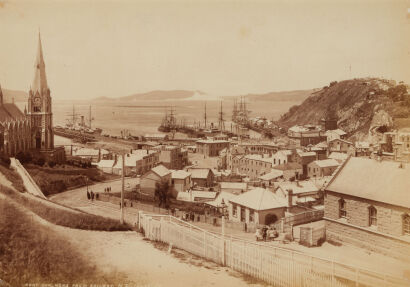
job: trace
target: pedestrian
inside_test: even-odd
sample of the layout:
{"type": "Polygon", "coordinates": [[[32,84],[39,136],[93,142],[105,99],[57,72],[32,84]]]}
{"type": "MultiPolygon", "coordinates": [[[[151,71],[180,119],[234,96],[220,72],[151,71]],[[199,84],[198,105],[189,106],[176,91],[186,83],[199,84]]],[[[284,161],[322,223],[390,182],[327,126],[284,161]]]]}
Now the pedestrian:
{"type": "Polygon", "coordinates": [[[120,208],[121,210],[121,200],[119,203],[120,208]]]}
{"type": "Polygon", "coordinates": [[[262,228],[263,240],[266,241],[267,233],[267,227],[265,226],[262,228]]]}
{"type": "Polygon", "coordinates": [[[92,202],[94,198],[94,194],[92,190],[91,192],[91,200],[92,202]]]}
{"type": "Polygon", "coordinates": [[[100,199],[99,198],[99,193],[96,193],[96,200],[100,199]]]}
{"type": "Polygon", "coordinates": [[[90,194],[88,190],[87,193],[87,199],[90,200],[90,194]]]}
{"type": "Polygon", "coordinates": [[[104,192],[106,193],[107,192],[107,188],[104,188],[104,192]]]}

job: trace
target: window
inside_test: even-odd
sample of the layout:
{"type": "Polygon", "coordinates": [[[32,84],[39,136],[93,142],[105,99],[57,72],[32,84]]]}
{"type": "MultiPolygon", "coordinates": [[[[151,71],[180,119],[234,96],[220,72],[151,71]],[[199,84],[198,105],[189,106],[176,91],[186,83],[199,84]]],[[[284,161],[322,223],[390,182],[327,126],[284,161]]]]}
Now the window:
{"type": "Polygon", "coordinates": [[[375,207],[371,206],[369,208],[369,226],[377,226],[377,211],[375,207]]]}
{"type": "Polygon", "coordinates": [[[234,204],[232,204],[232,216],[235,217],[237,216],[237,206],[234,204]]]}
{"type": "Polygon", "coordinates": [[[406,235],[410,235],[410,216],[407,214],[406,213],[403,217],[403,234],[406,235]]]}
{"type": "Polygon", "coordinates": [[[339,218],[345,218],[347,214],[346,209],[346,201],[345,203],[344,199],[340,199],[339,202],[339,218]]]}
{"type": "Polygon", "coordinates": [[[254,222],[254,210],[250,209],[249,212],[249,222],[254,222]]]}

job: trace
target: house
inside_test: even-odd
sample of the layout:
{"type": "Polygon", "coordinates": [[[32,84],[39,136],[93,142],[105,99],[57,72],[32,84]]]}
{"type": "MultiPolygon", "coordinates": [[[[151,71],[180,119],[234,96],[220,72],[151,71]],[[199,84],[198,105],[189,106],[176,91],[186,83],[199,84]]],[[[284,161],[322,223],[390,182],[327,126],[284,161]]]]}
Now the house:
{"type": "Polygon", "coordinates": [[[281,164],[273,167],[273,169],[282,171],[283,173],[283,177],[285,180],[289,180],[292,178],[298,179],[303,173],[303,167],[299,164],[297,163],[291,162],[289,163],[281,164]]]}
{"type": "Polygon", "coordinates": [[[173,169],[177,170],[181,169],[187,165],[188,163],[188,151],[185,149],[181,149],[180,147],[171,145],[157,145],[157,146],[152,148],[152,149],[160,152],[159,158],[159,162],[169,169],[173,169]]]}
{"type": "Polygon", "coordinates": [[[327,140],[328,142],[333,140],[334,139],[345,139],[347,137],[347,133],[340,129],[337,129],[333,130],[327,130],[325,134],[326,134],[327,140]]]}
{"type": "Polygon", "coordinates": [[[155,198],[155,194],[156,184],[162,182],[167,181],[171,186],[172,182],[172,172],[162,165],[158,165],[140,177],[140,187],[141,193],[147,194],[148,195],[155,198]]]}
{"type": "Polygon", "coordinates": [[[326,140],[326,137],[325,133],[320,127],[312,125],[308,125],[300,126],[296,125],[288,129],[288,137],[294,140],[301,146],[315,145],[316,144],[324,140],[326,140]]]}
{"type": "Polygon", "coordinates": [[[272,183],[279,178],[283,177],[283,171],[281,170],[272,169],[271,172],[268,173],[259,177],[259,178],[264,185],[268,187],[274,184],[272,183]]]}
{"type": "Polygon", "coordinates": [[[273,165],[280,165],[291,161],[292,154],[293,154],[291,150],[279,150],[272,156],[273,160],[273,165]]]}
{"type": "Polygon", "coordinates": [[[190,173],[183,170],[173,170],[171,171],[172,175],[171,175],[173,190],[173,194],[176,198],[178,192],[187,192],[191,187],[192,186],[191,175],[190,173]]]}
{"type": "Polygon", "coordinates": [[[324,160],[319,160],[311,162],[308,166],[308,176],[311,177],[321,177],[328,176],[332,175],[335,170],[339,167],[340,163],[334,159],[326,159],[324,160]]]}
{"type": "Polygon", "coordinates": [[[205,206],[206,205],[210,207],[215,211],[222,213],[222,208],[224,207],[223,205],[224,203],[225,207],[229,207],[228,206],[229,201],[237,196],[238,195],[230,192],[220,191],[214,200],[205,202],[205,206]]]}
{"type": "Polygon", "coordinates": [[[326,159],[327,157],[327,153],[328,145],[326,141],[322,142],[321,142],[313,146],[309,147],[309,151],[312,151],[316,153],[317,155],[317,159],[321,160],[322,159],[326,159]]]}
{"type": "Polygon", "coordinates": [[[160,153],[158,151],[154,150],[140,149],[136,149],[138,150],[131,150],[131,154],[136,158],[136,165],[137,169],[136,173],[140,175],[144,174],[145,173],[151,169],[159,164],[159,157],[160,153]]]}
{"type": "Polygon", "coordinates": [[[386,254],[394,257],[408,260],[410,254],[410,164],[387,161],[379,161],[365,158],[349,157],[326,187],[324,201],[325,211],[324,218],[326,222],[326,238],[338,242],[342,242],[355,245],[370,250],[386,254]]]}
{"type": "Polygon", "coordinates": [[[249,154],[239,158],[238,169],[239,174],[248,176],[252,179],[256,179],[257,177],[267,173],[271,171],[273,164],[274,159],[272,157],[268,157],[268,155],[253,154],[249,154]]]}
{"type": "Polygon", "coordinates": [[[115,163],[115,160],[100,160],[97,164],[97,168],[104,172],[105,173],[112,174],[113,172],[113,167],[115,163]]]}
{"type": "Polygon", "coordinates": [[[334,139],[328,142],[328,151],[329,153],[336,152],[348,153],[354,146],[353,143],[342,139],[334,139]]]}
{"type": "Polygon", "coordinates": [[[191,190],[187,192],[178,192],[177,197],[176,199],[181,201],[196,202],[206,202],[213,201],[215,198],[217,193],[215,192],[209,191],[195,190],[191,190]]]}
{"type": "Polygon", "coordinates": [[[354,151],[354,156],[370,156],[371,154],[370,143],[368,142],[355,142],[354,151]]]}
{"type": "Polygon", "coordinates": [[[301,166],[302,164],[303,174],[305,177],[308,176],[308,164],[309,164],[317,159],[317,155],[316,152],[312,151],[305,151],[297,149],[295,154],[295,162],[299,163],[301,166]]]}
{"type": "Polygon", "coordinates": [[[228,204],[229,220],[235,222],[241,222],[257,224],[264,224],[268,225],[274,223],[279,219],[283,217],[288,206],[288,203],[286,199],[280,196],[275,195],[272,191],[262,188],[256,188],[254,189],[239,195],[234,198],[230,199],[228,204]]]}
{"type": "Polygon", "coordinates": [[[348,154],[339,152],[332,152],[329,156],[328,158],[331,159],[333,159],[339,162],[340,163],[344,162],[348,157],[348,154]]]}
{"type": "Polygon", "coordinates": [[[379,147],[383,152],[392,153],[394,160],[399,160],[403,161],[410,162],[410,128],[404,128],[397,131],[383,133],[383,140],[379,143],[379,147]]]}
{"type": "Polygon", "coordinates": [[[190,168],[187,170],[190,174],[191,172],[191,177],[193,185],[193,186],[208,187],[212,187],[214,184],[214,177],[215,177],[213,172],[212,169],[206,168],[190,168]]]}
{"type": "Polygon", "coordinates": [[[296,206],[299,203],[304,203],[308,201],[315,200],[318,194],[319,189],[313,182],[306,180],[308,181],[281,182],[275,183],[275,191],[277,195],[286,198],[287,201],[292,203],[292,205],[289,204],[289,211],[292,211],[292,207],[296,206]]]}
{"type": "Polygon", "coordinates": [[[196,141],[197,151],[197,153],[203,154],[204,156],[209,157],[214,157],[218,156],[220,151],[226,148],[229,148],[229,141],[225,140],[216,140],[210,139],[212,140],[206,139],[208,140],[200,140],[196,141]]]}
{"type": "Polygon", "coordinates": [[[222,192],[226,192],[234,194],[240,194],[247,191],[248,185],[246,182],[220,182],[220,191],[222,192]]]}
{"type": "Polygon", "coordinates": [[[77,156],[82,158],[91,160],[92,163],[96,163],[103,159],[113,159],[109,157],[111,156],[110,152],[104,149],[81,148],[80,148],[76,149],[72,149],[72,156],[77,156]]]}

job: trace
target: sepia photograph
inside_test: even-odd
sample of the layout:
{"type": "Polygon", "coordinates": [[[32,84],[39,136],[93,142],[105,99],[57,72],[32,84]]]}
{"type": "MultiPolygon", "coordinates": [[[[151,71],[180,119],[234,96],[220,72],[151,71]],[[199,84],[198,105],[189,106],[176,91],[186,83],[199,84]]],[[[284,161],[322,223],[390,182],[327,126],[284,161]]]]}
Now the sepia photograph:
{"type": "Polygon", "coordinates": [[[266,287],[404,287],[410,284],[410,0],[0,0],[0,287],[266,287]]]}

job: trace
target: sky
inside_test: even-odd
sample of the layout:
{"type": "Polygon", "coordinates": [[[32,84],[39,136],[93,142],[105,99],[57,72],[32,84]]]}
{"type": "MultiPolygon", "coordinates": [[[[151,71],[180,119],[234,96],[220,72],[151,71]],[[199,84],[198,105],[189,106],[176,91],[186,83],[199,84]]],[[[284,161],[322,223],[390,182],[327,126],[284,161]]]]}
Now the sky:
{"type": "Polygon", "coordinates": [[[117,97],[154,90],[199,90],[212,95],[221,96],[316,88],[322,87],[332,81],[360,77],[375,76],[410,83],[410,4],[409,0],[369,1],[217,1],[69,1],[16,1],[0,0],[0,84],[3,88],[28,91],[34,75],[34,64],[40,28],[48,81],[54,99],[90,99],[103,96],[117,97]]]}

